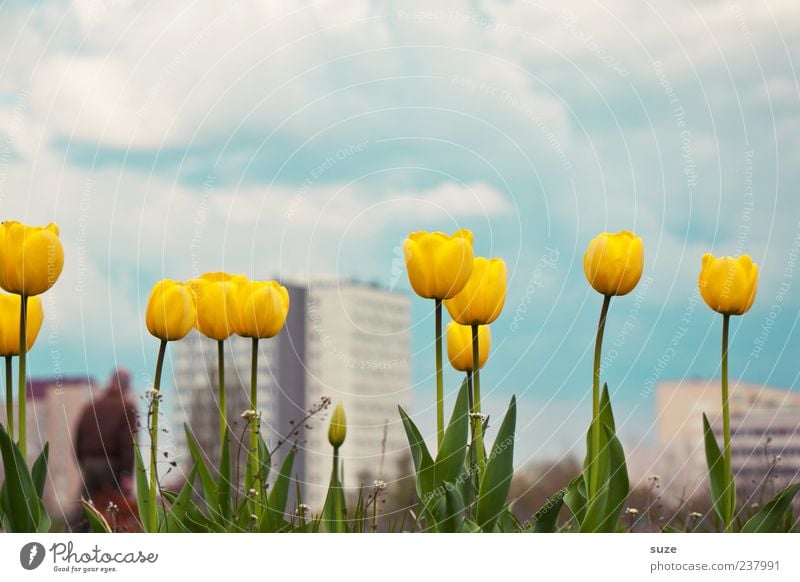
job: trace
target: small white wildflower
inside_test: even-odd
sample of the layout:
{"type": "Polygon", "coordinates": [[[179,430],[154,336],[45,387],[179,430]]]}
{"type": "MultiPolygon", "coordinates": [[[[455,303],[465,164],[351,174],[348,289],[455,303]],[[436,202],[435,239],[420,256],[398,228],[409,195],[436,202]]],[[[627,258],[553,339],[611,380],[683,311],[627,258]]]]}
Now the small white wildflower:
{"type": "Polygon", "coordinates": [[[782,455],[780,454],[776,454],[774,458],[775,462],[780,462],[782,459],[782,455]]]}
{"type": "Polygon", "coordinates": [[[256,520],[258,519],[256,515],[255,514],[251,514],[250,517],[252,520],[256,520]]]}
{"type": "Polygon", "coordinates": [[[160,391],[153,388],[148,388],[145,392],[145,394],[146,398],[152,400],[161,399],[161,396],[160,391]]]}
{"type": "Polygon", "coordinates": [[[635,516],[639,514],[639,510],[637,508],[629,507],[625,509],[625,513],[632,516],[635,516]]]}
{"type": "Polygon", "coordinates": [[[759,507],[759,503],[758,502],[754,502],[750,504],[750,508],[752,508],[754,509],[759,507]]]}
{"type": "Polygon", "coordinates": [[[694,511],[690,513],[689,516],[692,519],[698,519],[702,517],[702,514],[698,512],[694,511]]]}
{"type": "Polygon", "coordinates": [[[258,493],[254,488],[250,488],[248,492],[250,496],[254,496],[258,495],[258,493]]]}
{"type": "Polygon", "coordinates": [[[472,419],[477,419],[481,421],[482,422],[487,418],[487,414],[477,413],[470,413],[469,416],[472,419]]]}
{"type": "Polygon", "coordinates": [[[240,416],[244,419],[250,421],[254,420],[257,416],[257,412],[255,410],[249,409],[250,410],[245,410],[240,416]]]}
{"type": "Polygon", "coordinates": [[[296,511],[297,514],[302,516],[308,514],[311,510],[310,506],[306,504],[299,504],[296,511]]]}
{"type": "Polygon", "coordinates": [[[385,481],[379,479],[374,481],[374,487],[380,491],[384,490],[386,488],[386,484],[385,481]]]}

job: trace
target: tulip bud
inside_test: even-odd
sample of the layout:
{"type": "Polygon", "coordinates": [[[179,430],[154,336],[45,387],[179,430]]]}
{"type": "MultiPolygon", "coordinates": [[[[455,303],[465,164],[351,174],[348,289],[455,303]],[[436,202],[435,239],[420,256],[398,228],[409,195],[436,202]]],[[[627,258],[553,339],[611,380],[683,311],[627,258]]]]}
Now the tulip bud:
{"type": "Polygon", "coordinates": [[[743,255],[736,259],[728,257],[715,258],[711,253],[706,253],[702,260],[702,267],[699,277],[698,286],[704,300],[710,308],[722,314],[729,315],[742,315],[750,309],[754,301],[757,291],[759,268],[748,255],[743,255]]]}
{"type": "MultiPolygon", "coordinates": [[[[0,294],[0,356],[19,356],[19,336],[21,296],[16,294],[0,294]]],[[[40,297],[35,296],[27,298],[26,336],[26,351],[31,349],[37,337],[44,319],[44,314],[40,297]]]]}
{"type": "Polygon", "coordinates": [[[59,277],[63,268],[64,256],[63,247],[59,237],[58,225],[52,223],[45,227],[34,227],[25,225],[15,221],[5,221],[0,226],[0,287],[11,293],[28,296],[34,296],[43,293],[52,287],[59,277]]]}
{"type": "Polygon", "coordinates": [[[196,314],[191,291],[188,287],[181,283],[166,279],[155,284],[151,292],[146,311],[146,324],[149,332],[154,336],[164,341],[172,341],[181,339],[190,331],[195,324],[196,314]]]}
{"type": "Polygon", "coordinates": [[[462,325],[487,325],[495,321],[501,312],[505,301],[507,281],[507,271],[505,263],[502,259],[488,259],[480,257],[474,259],[471,274],[467,283],[460,293],[449,299],[444,300],[445,305],[452,319],[462,325]]]}
{"type": "Polygon", "coordinates": [[[237,303],[238,291],[237,287],[245,282],[246,278],[241,275],[231,275],[221,272],[205,273],[198,279],[194,279],[188,282],[193,292],[197,314],[195,327],[205,336],[220,341],[228,338],[235,330],[235,324],[239,309],[237,303]]]}
{"type": "MultiPolygon", "coordinates": [[[[463,326],[451,321],[447,328],[447,349],[448,357],[453,368],[461,372],[474,371],[472,343],[472,326],[463,326]]],[[[479,361],[478,370],[484,366],[489,356],[491,337],[489,326],[482,325],[478,327],[479,351],[479,361]]]]}
{"type": "Polygon", "coordinates": [[[440,232],[412,232],[404,242],[404,253],[410,285],[420,297],[431,299],[447,299],[454,296],[461,291],[469,279],[473,263],[472,232],[463,228],[450,236],[440,232]]]}
{"type": "Polygon", "coordinates": [[[625,295],[634,289],[641,278],[644,262],[643,240],[630,231],[621,231],[615,234],[603,233],[594,238],[589,244],[584,257],[584,271],[587,279],[595,290],[606,296],[625,295]]]}
{"type": "Polygon", "coordinates": [[[336,449],[342,446],[346,436],[347,428],[346,416],[342,402],[339,402],[335,408],[330,423],[328,437],[330,444],[336,449]]]}
{"type": "Polygon", "coordinates": [[[243,337],[256,338],[260,339],[273,337],[279,333],[284,325],[288,314],[290,303],[287,289],[275,281],[245,281],[238,285],[237,296],[237,316],[234,323],[236,333],[243,337]]]}

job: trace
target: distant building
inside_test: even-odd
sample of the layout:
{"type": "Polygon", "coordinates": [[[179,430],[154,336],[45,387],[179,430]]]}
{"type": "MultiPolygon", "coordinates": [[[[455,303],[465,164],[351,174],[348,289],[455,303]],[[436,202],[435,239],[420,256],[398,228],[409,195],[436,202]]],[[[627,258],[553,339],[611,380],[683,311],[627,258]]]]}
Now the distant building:
{"type": "MultiPolygon", "coordinates": [[[[731,442],[731,464],[741,501],[766,486],[773,492],[800,478],[800,393],[773,387],[731,382],[730,388],[731,442]]],[[[690,380],[681,382],[660,382],[656,388],[656,425],[658,458],[653,460],[666,490],[673,496],[687,498],[706,489],[707,467],[705,456],[702,414],[706,413],[722,450],[721,386],[718,380],[690,380]]]]}
{"type": "MultiPolygon", "coordinates": [[[[306,412],[326,395],[335,403],[343,400],[349,428],[342,451],[345,487],[371,486],[377,478],[389,482],[406,474],[407,445],[396,405],[408,408],[410,397],[410,302],[409,295],[351,281],[331,281],[299,285],[287,284],[292,304],[286,326],[276,338],[260,341],[258,378],[259,410],[262,415],[262,434],[271,449],[283,438],[298,439],[298,452],[293,472],[300,484],[302,500],[316,511],[321,510],[330,476],[332,453],[327,437],[328,418],[318,415],[299,427],[306,412]],[[299,437],[290,436],[295,426],[301,431],[299,437]]],[[[216,464],[218,458],[217,343],[194,332],[174,346],[176,424],[188,422],[207,458],[216,464]]],[[[240,437],[245,425],[240,416],[249,406],[250,362],[250,340],[234,337],[226,341],[226,389],[229,421],[234,435],[240,437]]],[[[188,469],[191,458],[179,434],[175,456],[188,469]]],[[[274,463],[273,472],[291,444],[286,443],[274,463]]]]}
{"type": "MultiPolygon", "coordinates": [[[[82,486],[82,480],[73,449],[73,438],[75,429],[85,405],[91,400],[93,390],[99,389],[91,378],[83,377],[68,378],[36,378],[28,380],[27,395],[27,451],[29,467],[40,453],[45,443],[49,441],[49,453],[48,474],[44,494],[44,502],[49,514],[55,519],[68,519],[79,510],[79,502],[82,486]]],[[[5,419],[5,406],[3,402],[1,418],[5,419]]]]}

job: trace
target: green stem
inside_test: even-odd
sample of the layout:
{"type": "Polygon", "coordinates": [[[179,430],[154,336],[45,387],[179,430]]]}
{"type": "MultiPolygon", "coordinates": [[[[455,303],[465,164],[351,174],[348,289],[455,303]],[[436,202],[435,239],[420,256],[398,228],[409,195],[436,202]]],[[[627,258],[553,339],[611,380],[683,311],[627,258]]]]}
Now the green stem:
{"type": "Polygon", "coordinates": [[[346,531],[344,526],[343,515],[343,508],[341,505],[341,488],[339,464],[339,447],[334,447],[332,476],[331,483],[333,490],[333,511],[331,528],[328,532],[343,533],[346,531]]]}
{"type": "Polygon", "coordinates": [[[722,354],[721,358],[722,376],[721,381],[722,395],[723,432],[724,446],[724,452],[723,469],[727,483],[725,493],[726,504],[725,527],[726,532],[732,532],[732,518],[734,510],[732,500],[734,483],[731,471],[731,447],[729,399],[728,380],[728,346],[729,324],[730,315],[724,313],[723,318],[722,345],[722,354]]]}
{"type": "Polygon", "coordinates": [[[595,344],[593,374],[592,407],[591,439],[592,445],[592,457],[590,461],[590,479],[587,499],[593,500],[597,491],[599,475],[597,466],[600,446],[601,429],[599,420],[600,412],[600,365],[604,330],[611,297],[610,295],[605,295],[598,324],[595,344]]]}
{"type": "Polygon", "coordinates": [[[257,374],[258,366],[257,362],[258,356],[258,338],[252,338],[251,355],[251,376],[250,399],[250,409],[256,412],[256,416],[251,419],[250,426],[250,445],[249,470],[251,482],[248,486],[258,491],[262,490],[256,484],[258,477],[258,437],[260,429],[259,424],[259,419],[257,413],[257,374]]]}
{"type": "Polygon", "coordinates": [[[8,355],[5,358],[5,380],[6,384],[5,389],[5,402],[7,417],[7,431],[11,439],[14,440],[14,426],[13,403],[13,384],[12,361],[12,356],[8,355]]]}
{"type": "MultiPolygon", "coordinates": [[[[472,502],[474,489],[473,472],[474,474],[477,464],[476,453],[476,429],[475,424],[476,418],[471,416],[470,419],[470,426],[471,436],[469,448],[469,466],[468,475],[469,485],[467,489],[467,498],[465,501],[469,513],[472,502]]],[[[470,414],[474,413],[473,381],[473,372],[469,369],[466,373],[468,392],[468,409],[470,414]]]]}
{"type": "Polygon", "coordinates": [[[150,516],[150,524],[154,531],[158,529],[156,527],[157,521],[157,509],[156,504],[158,489],[157,469],[158,441],[158,425],[161,377],[167,344],[167,340],[162,340],[159,347],[153,389],[153,395],[150,424],[150,476],[149,505],[148,509],[150,516]]]}
{"type": "Polygon", "coordinates": [[[444,400],[443,377],[442,333],[442,299],[435,299],[435,331],[436,337],[435,341],[436,371],[436,381],[437,431],[437,450],[441,447],[444,436],[444,400]]]}
{"type": "Polygon", "coordinates": [[[479,326],[473,323],[472,328],[473,393],[473,402],[475,418],[475,443],[479,473],[483,469],[485,462],[485,453],[483,443],[483,424],[481,416],[481,410],[479,356],[479,326]]]}
{"type": "Polygon", "coordinates": [[[18,380],[18,438],[19,448],[23,459],[27,459],[27,453],[26,442],[27,438],[26,417],[26,361],[27,343],[26,338],[27,316],[27,296],[21,294],[20,299],[19,353],[18,380]]]}
{"type": "Polygon", "coordinates": [[[218,340],[218,376],[219,410],[219,425],[220,455],[225,445],[225,435],[227,427],[227,413],[226,402],[225,379],[224,356],[224,340],[218,340]]]}

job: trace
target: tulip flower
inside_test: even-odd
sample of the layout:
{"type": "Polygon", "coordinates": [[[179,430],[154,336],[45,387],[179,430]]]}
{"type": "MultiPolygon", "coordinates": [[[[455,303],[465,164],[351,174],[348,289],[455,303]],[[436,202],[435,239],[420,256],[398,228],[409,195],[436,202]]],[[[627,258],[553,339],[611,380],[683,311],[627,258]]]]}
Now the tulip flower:
{"type": "Polygon", "coordinates": [[[617,233],[602,233],[590,241],[584,257],[584,272],[590,285],[604,297],[597,329],[594,356],[592,403],[593,407],[591,430],[591,446],[594,456],[590,462],[587,496],[591,501],[597,495],[599,484],[599,469],[597,458],[599,453],[601,437],[600,412],[600,363],[604,330],[611,297],[625,295],[631,292],[636,286],[641,278],[644,262],[644,247],[642,239],[629,231],[624,230],[617,233]]]}
{"type": "Polygon", "coordinates": [[[756,296],[759,271],[758,267],[748,255],[743,255],[736,259],[729,257],[715,258],[711,253],[706,253],[703,257],[701,270],[698,283],[700,292],[707,305],[716,312],[725,315],[742,315],[750,309],[756,296]]]}
{"type": "Polygon", "coordinates": [[[25,225],[15,221],[5,221],[0,226],[0,287],[11,293],[29,297],[41,294],[50,289],[58,279],[63,268],[64,256],[62,243],[59,239],[59,230],[57,225],[52,223],[44,227],[34,227],[25,225]]]}
{"type": "Polygon", "coordinates": [[[644,254],[643,241],[632,232],[623,230],[615,234],[603,233],[594,238],[589,244],[584,257],[584,271],[587,279],[594,289],[605,296],[625,295],[631,292],[637,285],[642,275],[644,260],[644,254]]]}
{"type": "Polygon", "coordinates": [[[246,281],[246,277],[239,275],[231,275],[221,272],[204,273],[199,279],[190,280],[189,284],[193,290],[197,315],[196,328],[204,335],[217,341],[218,363],[218,378],[220,438],[221,451],[225,445],[227,425],[224,355],[224,340],[234,333],[239,307],[237,303],[238,297],[238,287],[246,281]]]}
{"type": "Polygon", "coordinates": [[[26,419],[26,351],[28,298],[42,294],[53,286],[60,275],[63,268],[64,256],[62,243],[59,239],[59,230],[57,225],[52,223],[44,227],[33,227],[14,221],[5,221],[0,226],[0,287],[9,292],[20,296],[19,339],[18,402],[18,439],[20,452],[24,458],[27,452],[26,419]]]}
{"type": "Polygon", "coordinates": [[[345,519],[345,501],[342,484],[339,454],[340,448],[344,442],[347,430],[346,418],[343,405],[340,401],[335,408],[330,422],[328,434],[329,442],[333,448],[333,460],[331,478],[322,514],[322,522],[326,531],[330,533],[342,533],[347,531],[345,519]]]}
{"type": "Polygon", "coordinates": [[[436,376],[437,442],[440,447],[444,436],[444,405],[442,339],[442,301],[450,298],[461,292],[469,279],[473,268],[472,232],[463,228],[450,236],[440,232],[413,232],[404,240],[404,254],[409,280],[414,291],[423,298],[435,300],[435,344],[436,376]]]}
{"type": "Polygon", "coordinates": [[[148,518],[148,523],[151,530],[155,529],[157,521],[156,502],[158,489],[157,464],[159,405],[161,400],[160,385],[167,342],[180,340],[190,332],[196,321],[196,312],[192,290],[185,284],[168,279],[164,279],[153,286],[146,309],[145,319],[148,331],[160,341],[151,400],[151,408],[148,412],[149,419],[150,449],[150,472],[148,518]]]}
{"type": "MultiPolygon", "coordinates": [[[[505,302],[507,282],[507,271],[505,263],[502,259],[490,259],[479,257],[474,259],[472,272],[467,283],[460,293],[444,301],[446,307],[451,317],[456,323],[471,327],[472,335],[472,362],[480,361],[480,344],[479,327],[494,322],[501,312],[505,302]]],[[[484,457],[481,415],[480,373],[478,368],[471,373],[471,385],[469,389],[472,396],[472,425],[479,470],[483,468],[485,461],[484,457]]]]}
{"type": "Polygon", "coordinates": [[[500,314],[504,305],[506,295],[507,277],[507,271],[505,263],[502,259],[488,259],[480,257],[474,259],[472,272],[467,283],[460,293],[444,301],[445,305],[452,319],[462,325],[487,325],[495,321],[500,314]]]}
{"type": "MultiPolygon", "coordinates": [[[[447,328],[447,347],[448,357],[453,368],[463,372],[474,372],[474,363],[472,349],[472,335],[471,326],[464,326],[451,321],[447,328]]],[[[491,337],[489,326],[479,326],[479,346],[480,352],[478,368],[484,367],[489,354],[491,337]]]]}
{"type": "MultiPolygon", "coordinates": [[[[0,294],[0,356],[5,357],[5,365],[7,429],[8,434],[13,436],[14,424],[13,415],[12,356],[19,356],[20,350],[19,334],[20,330],[20,310],[21,296],[14,294],[0,294]]],[[[35,342],[43,322],[44,316],[41,299],[37,296],[28,298],[28,314],[26,329],[26,351],[30,350],[35,342]]]]}
{"type": "MultiPolygon", "coordinates": [[[[237,309],[234,324],[237,335],[251,339],[251,369],[250,410],[258,411],[257,395],[258,345],[259,339],[273,337],[279,333],[284,325],[288,314],[290,301],[287,289],[275,281],[240,281],[237,287],[237,309]]],[[[258,476],[258,436],[260,432],[259,417],[257,412],[250,423],[250,446],[246,480],[249,488],[255,489],[258,476]]],[[[257,505],[256,514],[262,509],[257,505]]]]}
{"type": "Polygon", "coordinates": [[[186,336],[196,323],[196,312],[191,289],[184,284],[166,279],[155,284],[151,291],[146,310],[146,324],[149,332],[155,337],[165,342],[179,340],[186,336]]]}
{"type": "Polygon", "coordinates": [[[339,402],[334,410],[329,427],[328,436],[329,442],[335,451],[339,449],[345,441],[347,430],[346,416],[342,402],[339,402]]]}
{"type": "Polygon", "coordinates": [[[707,252],[703,257],[701,270],[698,281],[698,285],[701,295],[708,306],[715,311],[723,315],[721,362],[721,379],[723,430],[723,478],[726,485],[722,494],[721,516],[727,532],[732,531],[735,500],[735,485],[731,470],[730,423],[728,371],[728,349],[729,321],[731,315],[742,315],[750,309],[756,297],[759,271],[758,267],[747,254],[736,259],[729,257],[717,258],[707,252]]]}

